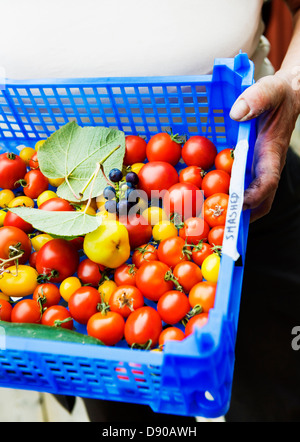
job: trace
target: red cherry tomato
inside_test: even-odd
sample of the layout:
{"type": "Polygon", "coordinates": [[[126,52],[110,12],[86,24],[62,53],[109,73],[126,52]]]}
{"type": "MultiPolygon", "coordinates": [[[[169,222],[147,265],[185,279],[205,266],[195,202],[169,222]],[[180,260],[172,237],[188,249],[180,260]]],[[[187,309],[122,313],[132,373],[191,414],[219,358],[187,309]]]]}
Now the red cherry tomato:
{"type": "MultiPolygon", "coordinates": [[[[3,299],[0,299],[0,321],[3,321],[10,322],[11,320],[11,315],[13,307],[12,306],[9,302],[3,299]]],[[[0,323],[1,326],[1,322],[0,323]]]]}
{"type": "Polygon", "coordinates": [[[36,152],[36,154],[35,152],[29,161],[29,165],[30,169],[35,170],[39,169],[38,154],[38,152],[36,152]]]}
{"type": "Polygon", "coordinates": [[[184,222],[184,226],[179,230],[179,236],[185,240],[189,244],[198,244],[200,240],[207,240],[210,230],[208,223],[204,219],[196,217],[193,217],[188,219],[184,222]]]}
{"type": "Polygon", "coordinates": [[[185,337],[185,335],[183,331],[177,327],[168,327],[162,331],[159,337],[159,348],[163,348],[167,341],[174,341],[172,340],[178,341],[182,341],[185,337]]]}
{"type": "Polygon", "coordinates": [[[223,170],[229,174],[231,175],[232,168],[234,160],[234,149],[228,148],[219,152],[215,159],[215,165],[216,169],[223,170]]]}
{"type": "Polygon", "coordinates": [[[202,281],[203,279],[202,273],[200,267],[196,264],[187,260],[186,262],[182,262],[176,265],[173,271],[174,276],[182,287],[185,293],[189,293],[193,286],[202,281]]]}
{"type": "Polygon", "coordinates": [[[216,226],[211,229],[208,235],[208,243],[214,246],[222,246],[224,237],[225,226],[216,226]]]}
{"type": "Polygon", "coordinates": [[[28,260],[31,253],[31,243],[26,233],[22,230],[16,227],[10,226],[0,228],[0,258],[4,260],[12,257],[20,255],[22,252],[22,256],[18,258],[20,264],[25,264],[28,260]]]}
{"type": "Polygon", "coordinates": [[[197,265],[201,267],[205,258],[213,253],[212,247],[209,243],[202,241],[200,241],[192,250],[192,259],[197,265]]]}
{"type": "Polygon", "coordinates": [[[177,290],[173,290],[167,292],[162,295],[158,301],[157,306],[157,310],[162,320],[163,321],[168,324],[173,325],[177,323],[183,319],[191,309],[190,302],[189,304],[188,297],[182,292],[177,290]]]}
{"type": "Polygon", "coordinates": [[[21,183],[23,187],[23,191],[25,195],[32,199],[37,199],[40,194],[47,190],[49,186],[49,182],[47,178],[42,173],[39,169],[35,169],[37,170],[30,170],[21,181],[21,183]]]}
{"type": "Polygon", "coordinates": [[[207,137],[201,136],[196,135],[191,137],[184,145],[182,149],[182,157],[187,166],[196,166],[200,167],[205,170],[210,169],[214,164],[215,158],[217,154],[217,150],[215,146],[207,137]]]}
{"type": "Polygon", "coordinates": [[[126,285],[135,286],[136,284],[136,275],[138,268],[133,264],[128,264],[126,263],[115,269],[114,276],[114,280],[117,285],[117,286],[121,286],[126,285]]]}
{"type": "Polygon", "coordinates": [[[39,252],[35,252],[31,253],[31,254],[29,258],[29,265],[34,268],[36,268],[36,261],[37,253],[39,252]]]}
{"type": "Polygon", "coordinates": [[[159,261],[165,264],[169,267],[173,268],[180,262],[189,260],[189,257],[191,253],[191,249],[186,244],[185,240],[180,237],[170,237],[160,242],[157,251],[159,261]]]}
{"type": "Polygon", "coordinates": [[[144,263],[152,261],[158,261],[157,248],[152,244],[147,243],[149,244],[144,244],[137,248],[134,252],[132,256],[132,263],[137,267],[135,268],[140,268],[144,263]]]}
{"type": "Polygon", "coordinates": [[[132,312],[141,307],[144,306],[144,298],[142,293],[137,287],[128,285],[122,285],[117,288],[112,294],[109,299],[110,310],[116,312],[120,313],[126,319],[132,312]]]}
{"type": "Polygon", "coordinates": [[[200,189],[202,184],[204,174],[204,170],[201,168],[197,166],[190,166],[183,169],[181,171],[179,177],[179,181],[182,183],[187,183],[192,184],[196,186],[200,189]]]}
{"type": "Polygon", "coordinates": [[[124,333],[125,339],[129,346],[133,346],[135,344],[142,346],[148,345],[152,348],[157,345],[160,334],[162,330],[162,322],[160,317],[158,313],[154,308],[147,306],[138,309],[131,314],[127,319],[125,325],[124,333]]]}
{"type": "Polygon", "coordinates": [[[140,291],[141,291],[145,298],[153,301],[157,301],[166,291],[172,290],[173,286],[173,282],[171,280],[167,280],[168,272],[169,274],[170,269],[167,265],[162,262],[158,261],[152,261],[143,264],[139,269],[136,275],[136,285],[140,291]]]}
{"type": "Polygon", "coordinates": [[[25,161],[18,156],[12,153],[4,153],[0,155],[0,188],[13,190],[19,187],[18,181],[24,178],[26,173],[27,169],[25,161]]]}
{"type": "Polygon", "coordinates": [[[94,262],[87,258],[80,262],[77,271],[77,275],[80,280],[83,284],[90,284],[95,287],[98,287],[102,278],[102,274],[105,268],[101,265],[94,262]]]}
{"type": "Polygon", "coordinates": [[[205,325],[207,324],[209,317],[207,313],[202,313],[192,317],[188,322],[185,328],[185,335],[186,337],[192,335],[190,334],[194,333],[196,328],[201,328],[205,325]]]}
{"type": "Polygon", "coordinates": [[[14,305],[11,315],[11,322],[18,323],[40,323],[41,321],[42,314],[40,305],[36,301],[32,299],[23,299],[14,305]]]}
{"type": "Polygon", "coordinates": [[[212,170],[205,175],[203,179],[202,185],[202,189],[204,193],[204,197],[207,198],[212,195],[216,193],[224,193],[229,194],[230,180],[230,175],[226,172],[222,170],[212,170]]]}
{"type": "Polygon", "coordinates": [[[144,139],[139,136],[135,135],[129,135],[125,137],[125,150],[124,165],[126,166],[131,165],[135,163],[142,163],[145,161],[146,157],[146,153],[147,143],[144,139]]]}
{"type": "Polygon", "coordinates": [[[53,305],[46,309],[42,316],[42,320],[41,321],[42,325],[53,326],[59,327],[71,330],[73,329],[74,322],[67,308],[61,305],[53,305]]]}
{"type": "Polygon", "coordinates": [[[177,214],[181,216],[183,221],[191,217],[195,217],[200,214],[203,206],[204,197],[203,196],[203,192],[193,184],[183,183],[177,183],[168,189],[163,199],[163,207],[167,215],[177,214]]]}
{"type": "Polygon", "coordinates": [[[45,308],[52,307],[50,306],[56,305],[60,302],[61,298],[60,292],[58,287],[55,284],[51,283],[42,283],[44,284],[39,284],[36,288],[33,294],[33,298],[35,301],[39,301],[42,303],[42,307],[45,308]]]}
{"type": "Polygon", "coordinates": [[[210,309],[214,307],[217,284],[212,282],[205,281],[201,281],[195,285],[191,290],[188,297],[191,307],[193,308],[199,304],[202,308],[202,313],[208,313],[210,309]]]}
{"type": "Polygon", "coordinates": [[[89,318],[87,325],[87,331],[88,335],[98,339],[106,345],[111,346],[115,345],[123,338],[124,334],[125,321],[121,314],[115,312],[111,312],[109,311],[105,313],[100,312],[96,313],[89,318]]]}
{"type": "Polygon", "coordinates": [[[221,193],[217,193],[205,199],[204,206],[204,218],[211,228],[213,227],[221,225],[225,226],[226,220],[227,212],[229,197],[227,194],[221,193]]]}
{"type": "Polygon", "coordinates": [[[76,210],[74,208],[68,201],[61,198],[52,198],[48,200],[47,200],[39,206],[39,210],[54,211],[72,211],[76,210]]]}
{"type": "Polygon", "coordinates": [[[129,236],[129,240],[130,246],[132,250],[150,241],[152,236],[152,227],[144,217],[138,214],[123,216],[119,217],[119,222],[125,225],[127,229],[129,236]]]}
{"type": "Polygon", "coordinates": [[[84,237],[80,236],[82,237],[77,237],[70,240],[70,241],[78,251],[82,250],[83,249],[84,237]]]}
{"type": "Polygon", "coordinates": [[[87,286],[83,286],[75,291],[71,296],[69,300],[68,305],[71,315],[74,319],[76,321],[81,324],[86,324],[91,316],[98,312],[98,308],[101,301],[100,294],[96,288],[87,286]]]}
{"type": "Polygon", "coordinates": [[[36,259],[36,269],[39,274],[44,276],[50,280],[50,282],[58,283],[71,276],[76,272],[79,264],[79,257],[78,252],[70,242],[64,239],[57,238],[50,241],[43,245],[38,252],[36,259]]]}
{"type": "Polygon", "coordinates": [[[15,227],[19,229],[28,234],[33,232],[34,230],[33,226],[29,223],[24,220],[18,215],[9,211],[8,211],[5,216],[4,220],[3,225],[7,227],[15,227]]]}
{"type": "Polygon", "coordinates": [[[146,153],[147,157],[150,162],[157,161],[163,161],[169,163],[174,166],[177,165],[181,157],[182,144],[179,137],[175,135],[170,135],[167,133],[157,133],[151,137],[147,145],[146,153]]]}
{"type": "Polygon", "coordinates": [[[170,164],[166,162],[158,161],[154,161],[145,164],[141,169],[138,175],[139,177],[139,188],[146,193],[148,199],[156,199],[159,193],[161,198],[170,187],[179,182],[179,177],[177,172],[175,168],[170,164]]]}

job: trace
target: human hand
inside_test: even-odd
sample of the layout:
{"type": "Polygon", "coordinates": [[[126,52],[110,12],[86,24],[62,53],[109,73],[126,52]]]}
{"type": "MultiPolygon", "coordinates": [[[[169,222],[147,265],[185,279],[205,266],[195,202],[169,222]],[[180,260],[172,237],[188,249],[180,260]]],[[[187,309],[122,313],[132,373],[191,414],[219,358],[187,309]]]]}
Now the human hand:
{"type": "Polygon", "coordinates": [[[258,121],[258,135],[254,150],[254,154],[252,170],[253,180],[244,194],[244,209],[251,209],[251,223],[269,213],[274,199],[286,158],[287,152],[296,121],[300,111],[300,93],[293,86],[293,82],[285,72],[278,71],[275,75],[264,77],[241,94],[233,106],[230,114],[231,118],[237,121],[247,121],[256,117],[260,117],[258,121]]]}

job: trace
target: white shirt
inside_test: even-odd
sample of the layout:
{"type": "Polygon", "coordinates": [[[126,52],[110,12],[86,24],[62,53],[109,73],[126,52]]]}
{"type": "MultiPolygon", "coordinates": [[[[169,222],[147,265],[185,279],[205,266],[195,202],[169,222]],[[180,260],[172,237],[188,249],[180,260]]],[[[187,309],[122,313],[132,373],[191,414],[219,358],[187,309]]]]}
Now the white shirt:
{"type": "MultiPolygon", "coordinates": [[[[0,0],[1,11],[0,42],[0,65],[4,68],[6,77],[18,79],[60,77],[102,77],[205,74],[211,72],[215,57],[233,57],[241,50],[248,53],[251,58],[259,45],[264,26],[261,19],[261,9],[264,0],[69,0],[0,0]]],[[[268,51],[265,46],[263,54],[260,49],[259,65],[257,69],[261,69],[268,51]]]]}

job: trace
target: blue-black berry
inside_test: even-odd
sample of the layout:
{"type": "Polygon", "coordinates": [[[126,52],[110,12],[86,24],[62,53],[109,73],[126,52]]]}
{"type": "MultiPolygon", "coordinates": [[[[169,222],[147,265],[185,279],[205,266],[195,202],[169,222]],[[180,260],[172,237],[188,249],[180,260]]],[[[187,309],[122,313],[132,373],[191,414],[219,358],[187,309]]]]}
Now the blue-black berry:
{"type": "Polygon", "coordinates": [[[117,211],[117,201],[115,200],[110,200],[105,202],[105,210],[110,213],[116,213],[117,211]]]}
{"type": "Polygon", "coordinates": [[[135,186],[138,184],[139,180],[139,179],[138,175],[134,172],[129,172],[126,176],[126,182],[129,183],[133,184],[135,186]]]}
{"type": "Polygon", "coordinates": [[[110,181],[115,182],[117,182],[116,183],[121,181],[123,177],[123,172],[116,168],[110,171],[109,176],[110,181]]]}
{"type": "Polygon", "coordinates": [[[115,198],[116,194],[116,190],[111,186],[107,186],[104,190],[103,193],[103,197],[108,200],[113,200],[115,198]]]}

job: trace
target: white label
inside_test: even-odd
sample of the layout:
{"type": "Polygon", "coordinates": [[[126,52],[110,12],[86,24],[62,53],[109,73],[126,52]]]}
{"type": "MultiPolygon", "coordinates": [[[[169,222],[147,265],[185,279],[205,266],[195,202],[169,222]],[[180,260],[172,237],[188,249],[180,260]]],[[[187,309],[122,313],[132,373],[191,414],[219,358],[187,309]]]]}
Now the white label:
{"type": "Polygon", "coordinates": [[[249,145],[247,140],[241,140],[237,145],[234,152],[234,161],[232,169],[229,194],[229,201],[225,229],[222,251],[222,254],[224,254],[236,261],[240,256],[237,250],[237,244],[240,220],[244,198],[244,184],[245,174],[249,145]]]}

